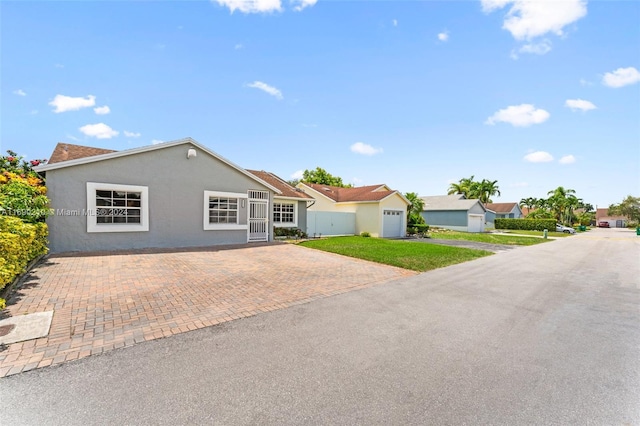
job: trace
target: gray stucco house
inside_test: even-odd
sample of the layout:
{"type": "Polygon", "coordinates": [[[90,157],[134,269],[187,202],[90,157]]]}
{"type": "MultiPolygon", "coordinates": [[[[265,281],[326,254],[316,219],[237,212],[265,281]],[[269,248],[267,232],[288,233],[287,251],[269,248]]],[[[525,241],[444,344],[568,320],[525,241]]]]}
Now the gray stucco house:
{"type": "Polygon", "coordinates": [[[523,218],[524,216],[523,212],[518,203],[512,202],[514,203],[486,203],[485,207],[487,211],[485,216],[486,226],[492,228],[495,226],[495,218],[523,218]]]}
{"type": "Polygon", "coordinates": [[[435,227],[467,232],[483,232],[485,227],[485,216],[486,210],[482,203],[476,199],[466,199],[464,195],[460,194],[453,195],[431,196],[420,197],[424,202],[423,212],[421,214],[428,225],[435,227]]]}
{"type": "MultiPolygon", "coordinates": [[[[47,219],[51,252],[119,250],[125,249],[193,247],[265,241],[273,240],[272,232],[274,199],[283,193],[277,187],[222,157],[190,138],[122,151],[113,151],[62,143],[57,145],[49,163],[35,168],[38,173],[46,174],[46,181],[53,214],[47,219]]],[[[298,218],[307,216],[297,213],[298,218]]]]}

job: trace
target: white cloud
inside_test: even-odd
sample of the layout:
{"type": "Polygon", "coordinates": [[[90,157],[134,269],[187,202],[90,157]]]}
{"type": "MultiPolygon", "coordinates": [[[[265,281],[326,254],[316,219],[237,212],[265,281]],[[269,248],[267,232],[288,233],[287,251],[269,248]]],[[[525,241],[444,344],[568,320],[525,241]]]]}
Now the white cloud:
{"type": "Polygon", "coordinates": [[[317,0],[291,0],[292,5],[294,5],[294,10],[299,12],[308,7],[314,6],[317,2],[317,0]]]}
{"type": "Polygon", "coordinates": [[[516,182],[511,184],[510,183],[509,187],[518,188],[527,187],[529,186],[528,182],[516,182]]]}
{"type": "Polygon", "coordinates": [[[364,182],[364,180],[356,177],[353,177],[352,180],[353,185],[355,186],[362,185],[364,182]]]}
{"type": "Polygon", "coordinates": [[[88,136],[97,138],[98,139],[109,139],[118,135],[120,133],[114,130],[109,126],[103,123],[99,123],[95,124],[90,124],[83,126],[79,128],[80,132],[88,136]]]}
{"type": "Polygon", "coordinates": [[[254,88],[261,90],[277,98],[277,99],[282,100],[283,96],[280,90],[263,82],[260,81],[256,81],[250,84],[247,84],[247,87],[254,88]]]}
{"type": "Polygon", "coordinates": [[[438,34],[437,36],[440,41],[444,42],[448,41],[449,37],[448,31],[447,33],[446,31],[438,34]]]}
{"type": "Polygon", "coordinates": [[[238,43],[234,46],[235,51],[236,50],[244,49],[242,48],[244,47],[243,44],[239,43],[238,43]]]}
{"type": "Polygon", "coordinates": [[[293,179],[298,179],[298,180],[303,178],[303,170],[297,170],[297,171],[293,173],[290,177],[293,179]]]}
{"type": "Polygon", "coordinates": [[[547,152],[543,151],[535,151],[525,155],[524,160],[530,162],[534,163],[549,162],[553,161],[553,156],[547,152]]]}
{"type": "Polygon", "coordinates": [[[38,110],[36,109],[30,111],[30,115],[36,115],[38,114],[38,110]]]}
{"type": "Polygon", "coordinates": [[[236,9],[242,13],[262,13],[277,12],[282,10],[281,0],[212,0],[222,6],[228,7],[232,14],[236,9]]]}
{"type": "Polygon", "coordinates": [[[110,109],[109,107],[105,105],[106,106],[98,107],[94,108],[94,112],[98,115],[105,115],[110,113],[110,109]]]}
{"type": "Polygon", "coordinates": [[[27,94],[22,89],[18,89],[18,90],[13,91],[13,94],[20,96],[26,96],[27,94]]]}
{"type": "Polygon", "coordinates": [[[58,94],[48,105],[56,107],[52,112],[59,113],[69,111],[73,111],[88,107],[93,107],[95,104],[95,96],[89,94],[86,98],[80,97],[71,97],[58,94]]]}
{"type": "Polygon", "coordinates": [[[573,155],[566,155],[559,159],[559,163],[562,164],[570,164],[575,163],[576,159],[573,155]]]}
{"type": "Polygon", "coordinates": [[[564,34],[563,29],[567,25],[571,24],[587,15],[586,0],[539,1],[535,0],[481,0],[483,11],[489,13],[510,5],[510,10],[506,13],[502,28],[508,30],[516,40],[530,40],[548,33],[552,33],[560,36],[564,34]]]}
{"type": "Polygon", "coordinates": [[[137,138],[141,136],[141,133],[126,131],[128,130],[124,130],[124,136],[130,138],[137,138]]]}
{"type": "Polygon", "coordinates": [[[165,142],[162,140],[156,139],[152,139],[151,143],[152,145],[156,145],[165,142]]]}
{"type": "Polygon", "coordinates": [[[509,123],[516,127],[526,127],[532,124],[539,124],[544,122],[551,116],[546,110],[540,109],[535,109],[534,105],[528,104],[522,104],[515,106],[510,106],[505,109],[501,109],[495,113],[485,121],[485,124],[493,125],[499,122],[504,122],[509,123]]]}
{"type": "Polygon", "coordinates": [[[583,86],[593,86],[593,83],[585,79],[580,79],[580,84],[583,86]]]}
{"type": "Polygon", "coordinates": [[[569,99],[565,101],[565,106],[572,109],[574,111],[578,110],[585,111],[592,110],[597,108],[592,102],[580,99],[569,99]]]}
{"type": "Polygon", "coordinates": [[[395,27],[399,26],[398,25],[398,21],[397,19],[393,19],[392,21],[392,25],[395,27]]]}
{"type": "Polygon", "coordinates": [[[612,72],[606,72],[602,80],[603,84],[609,87],[615,88],[619,88],[628,85],[634,84],[640,81],[640,72],[634,67],[630,67],[626,68],[619,68],[612,72]]]}
{"type": "Polygon", "coordinates": [[[357,142],[350,147],[350,148],[352,152],[365,155],[374,155],[383,152],[383,148],[375,148],[370,145],[361,142],[357,142]]]}
{"type": "Polygon", "coordinates": [[[64,65],[57,63],[53,66],[56,68],[64,68],[64,65]]]}
{"type": "Polygon", "coordinates": [[[540,42],[536,43],[531,43],[523,45],[519,50],[520,53],[528,53],[540,55],[543,55],[551,51],[552,44],[549,40],[545,39],[540,42]]]}
{"type": "Polygon", "coordinates": [[[302,126],[306,128],[317,128],[318,126],[317,124],[311,123],[303,123],[302,126]]]}

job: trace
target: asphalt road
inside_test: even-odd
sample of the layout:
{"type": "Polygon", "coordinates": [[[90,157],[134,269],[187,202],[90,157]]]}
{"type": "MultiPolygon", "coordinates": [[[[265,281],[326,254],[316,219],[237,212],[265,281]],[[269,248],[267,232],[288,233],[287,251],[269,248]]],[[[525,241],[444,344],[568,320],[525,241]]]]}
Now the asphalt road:
{"type": "Polygon", "coordinates": [[[299,306],[106,353],[53,368],[40,369],[0,380],[0,425],[185,424],[359,424],[640,425],[640,238],[630,231],[595,229],[585,234],[497,254],[493,256],[299,306]]]}

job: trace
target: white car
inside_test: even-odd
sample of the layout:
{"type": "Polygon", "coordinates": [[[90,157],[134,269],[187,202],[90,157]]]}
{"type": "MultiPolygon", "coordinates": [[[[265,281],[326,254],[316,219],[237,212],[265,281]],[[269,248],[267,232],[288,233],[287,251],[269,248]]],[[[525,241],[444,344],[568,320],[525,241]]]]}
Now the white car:
{"type": "Polygon", "coordinates": [[[556,232],[560,232],[572,234],[575,234],[576,232],[574,228],[568,227],[565,226],[557,223],[556,226],[556,232]]]}

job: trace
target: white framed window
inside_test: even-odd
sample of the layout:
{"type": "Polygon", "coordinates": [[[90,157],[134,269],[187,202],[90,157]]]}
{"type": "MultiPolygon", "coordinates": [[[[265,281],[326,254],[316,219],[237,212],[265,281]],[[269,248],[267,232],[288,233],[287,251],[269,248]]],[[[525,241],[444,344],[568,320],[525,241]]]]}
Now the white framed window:
{"type": "Polygon", "coordinates": [[[297,226],[296,202],[273,202],[273,219],[276,226],[297,226]]]}
{"type": "Polygon", "coordinates": [[[204,191],[203,230],[240,230],[247,229],[247,224],[240,224],[240,216],[241,210],[244,210],[247,202],[247,194],[211,191],[204,191]]]}
{"type": "Polygon", "coordinates": [[[144,186],[103,183],[87,182],[87,232],[91,233],[110,232],[145,232],[149,230],[148,187],[144,186]]]}

